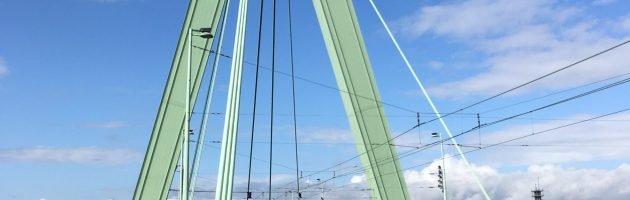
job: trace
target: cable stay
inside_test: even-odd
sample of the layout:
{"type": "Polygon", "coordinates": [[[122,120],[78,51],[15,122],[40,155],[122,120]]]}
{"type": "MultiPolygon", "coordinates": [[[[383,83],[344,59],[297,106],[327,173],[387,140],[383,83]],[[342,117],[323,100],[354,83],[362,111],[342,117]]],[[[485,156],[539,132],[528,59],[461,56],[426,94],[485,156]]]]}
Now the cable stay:
{"type": "MultiPolygon", "coordinates": [[[[248,174],[247,183],[247,195],[246,199],[252,199],[251,186],[251,181],[252,165],[254,137],[256,117],[258,89],[259,77],[259,71],[260,59],[262,36],[262,29],[264,13],[264,0],[261,0],[260,5],[258,28],[257,50],[256,55],[256,64],[254,90],[252,118],[250,139],[249,158],[248,174]]],[[[271,163],[273,161],[268,161],[271,163]]]]}
{"type": "Polygon", "coordinates": [[[290,62],[291,68],[291,90],[292,100],[293,122],[293,129],[295,146],[295,157],[296,179],[298,200],[302,198],[302,194],[300,188],[299,164],[298,143],[297,127],[296,106],[295,78],[294,56],[293,47],[293,40],[292,19],[291,4],[291,0],[287,0],[288,19],[289,35],[290,62]]]}
{"type": "MultiPolygon", "coordinates": [[[[450,112],[441,113],[405,54],[373,0],[369,0],[370,4],[431,109],[424,113],[402,106],[382,101],[375,80],[352,0],[313,0],[314,6],[338,85],[332,86],[297,76],[295,68],[292,1],[287,0],[288,36],[290,72],[283,72],[276,67],[277,33],[277,1],[273,0],[271,13],[264,13],[265,5],[264,0],[260,0],[257,37],[256,62],[252,63],[245,60],[248,5],[248,0],[239,1],[234,34],[233,55],[224,54],[222,47],[230,6],[230,0],[191,0],[171,71],[134,195],[134,200],[159,199],[169,195],[168,191],[178,191],[181,200],[193,199],[198,192],[215,193],[215,199],[222,200],[232,199],[233,194],[245,194],[247,199],[263,198],[274,199],[273,195],[297,194],[297,199],[303,199],[302,193],[318,195],[319,190],[313,189],[320,186],[323,200],[325,183],[355,174],[364,173],[370,189],[345,190],[350,191],[370,192],[374,199],[409,199],[408,188],[402,174],[405,170],[433,163],[433,161],[405,168],[400,167],[400,160],[430,149],[440,144],[454,147],[458,153],[445,158],[460,157],[485,199],[490,200],[490,196],[479,176],[465,154],[498,146],[515,147],[571,147],[579,144],[507,144],[514,141],[628,111],[629,108],[547,129],[495,143],[482,143],[482,129],[529,115],[535,112],[553,107],[628,83],[627,73],[530,99],[514,102],[481,112],[463,113],[463,111],[490,101],[566,70],[628,44],[630,39],[528,81],[450,112]],[[297,105],[296,80],[339,91],[351,129],[357,141],[358,155],[339,162],[334,162],[332,166],[304,175],[301,170],[299,145],[308,143],[300,143],[298,136],[298,116],[297,105]],[[250,140],[239,143],[249,143],[249,154],[237,152],[239,120],[240,116],[250,114],[240,112],[243,65],[255,66],[250,140]],[[212,144],[220,145],[216,190],[196,189],[204,146],[215,148],[212,144]],[[220,59],[231,58],[231,67],[225,112],[210,112],[213,100],[220,59]],[[497,111],[584,87],[600,84],[604,85],[599,87],[556,101],[500,117],[489,117],[486,113],[497,111]],[[262,117],[270,116],[269,125],[268,160],[254,157],[254,143],[267,145],[267,141],[255,141],[256,121],[262,117]],[[403,111],[416,121],[393,137],[383,105],[403,111]],[[276,75],[291,77],[291,113],[277,113],[280,100],[275,97],[278,92],[276,75]],[[248,157],[247,191],[233,191],[236,155],[248,157]],[[270,84],[270,113],[260,113],[257,103],[268,103],[258,95],[261,69],[271,71],[270,84]],[[208,54],[214,54],[203,109],[200,113],[193,112],[207,62],[208,54]],[[262,66],[263,20],[269,20],[264,14],[271,15],[271,62],[269,67],[262,66]],[[294,152],[295,165],[274,163],[274,145],[289,144],[294,152]],[[468,118],[476,118],[476,126],[456,132],[452,131],[444,118],[463,114],[468,118]],[[206,140],[210,115],[224,115],[222,139],[206,140]],[[437,121],[447,135],[438,132],[439,141],[422,143],[421,137],[423,126],[437,121]],[[295,171],[295,179],[283,186],[273,188],[274,167],[295,171]],[[291,117],[293,136],[293,141],[280,141],[276,123],[283,122],[283,115],[291,117]],[[417,146],[395,144],[395,140],[417,129],[419,136],[417,146]],[[205,47],[200,43],[193,45],[192,31],[213,32],[217,33],[216,49],[212,49],[214,35],[196,35],[206,39],[205,47]],[[192,114],[202,114],[196,139],[190,140],[190,120],[192,114]],[[253,174],[268,174],[267,188],[253,186],[253,174]],[[268,172],[253,172],[253,160],[268,162],[268,172]],[[478,142],[458,143],[457,137],[478,134],[478,142]],[[188,167],[190,142],[197,142],[192,162],[192,168],[188,167]],[[334,174],[327,179],[312,176],[330,171],[334,174]],[[171,183],[179,163],[179,184],[171,183]],[[429,120],[421,121],[421,113],[435,115],[429,120]],[[306,178],[318,178],[318,183],[301,182],[306,178]],[[399,153],[396,147],[411,148],[399,153]],[[361,157],[360,165],[352,162],[361,157]],[[209,28],[195,29],[207,24],[209,28]],[[180,185],[175,189],[170,189],[171,185],[180,185]],[[185,94],[185,106],[181,102],[185,94]],[[220,32],[215,30],[220,23],[220,32]],[[201,66],[190,66],[194,63],[201,66]],[[183,59],[187,54],[188,60],[183,59]]],[[[442,189],[446,200],[445,179],[442,189]]],[[[328,189],[329,193],[345,191],[328,189]]],[[[439,188],[429,186],[416,188],[439,188]]],[[[299,119],[302,124],[308,121],[299,119]]]]}
{"type": "MultiPolygon", "coordinates": [[[[197,140],[198,141],[193,158],[193,167],[190,176],[191,176],[190,180],[189,189],[190,192],[189,197],[190,199],[194,199],[195,192],[196,188],[196,180],[197,180],[200,162],[202,156],[205,137],[207,129],[208,118],[210,114],[210,107],[212,102],[212,98],[214,93],[216,77],[218,72],[220,56],[216,55],[215,54],[212,66],[211,74],[210,83],[207,91],[203,114],[197,140]]],[[[225,0],[224,7],[222,13],[221,29],[219,33],[219,38],[217,42],[217,52],[221,53],[222,49],[223,38],[227,21],[228,12],[229,8],[230,0],[225,0]]]]}
{"type": "MultiPolygon", "coordinates": [[[[452,138],[452,134],[445,121],[441,116],[437,108],[433,102],[427,91],[412,67],[406,56],[400,47],[397,41],[390,30],[389,27],[383,18],[380,12],[372,0],[370,0],[372,7],[376,13],[388,34],[405,63],[410,72],[416,81],[421,90],[430,106],[435,113],[437,118],[439,118],[440,123],[448,135],[448,136],[452,138]]],[[[478,175],[474,170],[466,157],[462,153],[461,157],[463,161],[472,175],[479,188],[487,200],[491,199],[486,190],[478,175]]],[[[456,145],[455,147],[458,152],[463,153],[460,147],[456,145]]],[[[457,144],[457,141],[455,139],[451,139],[451,143],[457,144]]],[[[439,137],[442,138],[442,133],[439,133],[439,137]]]]}
{"type": "MultiPolygon", "coordinates": [[[[269,199],[272,199],[272,172],[273,152],[273,141],[274,121],[274,107],[275,77],[275,73],[271,73],[271,98],[270,102],[271,106],[270,111],[270,134],[269,157],[269,175],[268,180],[269,184],[268,191],[268,195],[269,199]]],[[[272,30],[272,47],[271,64],[272,72],[275,71],[275,61],[276,39],[276,0],[273,0],[273,7],[272,30]]]]}

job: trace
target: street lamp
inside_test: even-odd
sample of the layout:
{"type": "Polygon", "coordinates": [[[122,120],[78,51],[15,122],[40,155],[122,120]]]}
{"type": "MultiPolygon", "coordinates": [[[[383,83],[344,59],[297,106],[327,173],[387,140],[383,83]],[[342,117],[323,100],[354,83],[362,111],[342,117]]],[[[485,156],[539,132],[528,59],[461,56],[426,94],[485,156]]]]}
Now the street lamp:
{"type": "Polygon", "coordinates": [[[440,148],[442,164],[442,181],[443,189],[442,191],[444,200],[447,200],[447,196],[446,177],[446,170],[444,154],[444,142],[442,136],[442,134],[436,132],[432,132],[434,133],[431,133],[432,137],[438,137],[440,141],[440,148]]]}
{"type": "Polygon", "coordinates": [[[318,178],[319,179],[316,179],[321,187],[321,193],[320,200],[324,200],[325,183],[325,180],[323,183],[322,180],[318,178]]]}
{"type": "Polygon", "coordinates": [[[192,36],[198,36],[205,39],[208,39],[214,37],[211,33],[211,28],[204,28],[196,29],[188,28],[188,47],[187,51],[188,54],[186,74],[185,106],[185,113],[183,135],[181,157],[181,167],[182,165],[180,176],[180,189],[179,200],[188,200],[189,186],[189,153],[190,131],[190,89],[191,75],[192,53],[192,36]],[[199,34],[193,34],[193,32],[201,33],[199,34]]]}

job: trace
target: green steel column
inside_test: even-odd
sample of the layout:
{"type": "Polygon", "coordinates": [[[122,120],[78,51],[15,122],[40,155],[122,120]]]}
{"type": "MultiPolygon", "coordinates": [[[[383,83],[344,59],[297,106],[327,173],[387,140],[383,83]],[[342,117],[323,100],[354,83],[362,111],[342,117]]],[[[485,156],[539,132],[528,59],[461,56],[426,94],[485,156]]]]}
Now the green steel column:
{"type": "Polygon", "coordinates": [[[238,126],[240,102],[240,94],[242,77],[243,57],[245,44],[245,35],[248,1],[246,0],[240,0],[239,4],[234,43],[233,57],[231,65],[231,71],[225,115],[224,127],[221,145],[221,150],[215,195],[215,200],[232,200],[232,196],[234,169],[236,149],[236,143],[238,126]]]}
{"type": "Polygon", "coordinates": [[[188,49],[186,48],[189,38],[187,32],[189,28],[196,29],[209,27],[216,30],[224,0],[191,0],[188,9],[177,47],[154,126],[133,198],[137,200],[157,200],[166,199],[171,185],[181,149],[182,134],[184,130],[185,106],[185,96],[190,95],[190,104],[194,105],[207,61],[209,52],[205,50],[211,47],[213,39],[193,38],[192,43],[196,48],[192,49],[191,84],[191,93],[186,94],[186,71],[188,49]]]}
{"type": "Polygon", "coordinates": [[[320,25],[339,88],[345,91],[340,93],[345,106],[351,128],[356,141],[359,153],[363,153],[361,159],[368,183],[373,192],[373,197],[377,199],[392,200],[400,200],[409,199],[407,189],[399,163],[395,147],[388,144],[391,138],[390,132],[371,67],[353,5],[351,0],[313,0],[320,25]]]}

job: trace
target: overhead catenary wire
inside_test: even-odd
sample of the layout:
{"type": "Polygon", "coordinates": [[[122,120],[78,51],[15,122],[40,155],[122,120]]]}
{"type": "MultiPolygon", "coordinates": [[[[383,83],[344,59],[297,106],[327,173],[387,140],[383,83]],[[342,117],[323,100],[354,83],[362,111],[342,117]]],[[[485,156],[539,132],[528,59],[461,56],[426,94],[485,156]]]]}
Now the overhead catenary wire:
{"type": "MultiPolygon", "coordinates": [[[[478,148],[476,149],[464,152],[466,154],[485,149],[502,145],[506,143],[532,136],[549,132],[559,129],[580,124],[583,123],[616,114],[630,110],[630,108],[625,109],[606,114],[576,122],[548,129],[530,134],[502,141],[503,142],[496,143],[478,148]]],[[[402,171],[428,165],[435,161],[430,161],[402,169],[402,171]]],[[[362,172],[355,172],[343,174],[335,178],[357,174],[362,172]]],[[[354,184],[352,183],[343,185],[337,187],[341,188],[348,185],[354,184]]],[[[460,155],[451,155],[446,158],[452,158],[460,155]]],[[[388,172],[391,173],[393,172],[388,172]]]]}
{"type": "MultiPolygon", "coordinates": [[[[433,102],[432,98],[430,97],[423,84],[420,80],[415,71],[412,67],[405,54],[402,50],[386,22],[385,21],[380,12],[374,3],[373,0],[369,0],[370,4],[377,15],[393,43],[396,48],[401,56],[407,67],[418,85],[424,96],[427,101],[438,119],[443,128],[451,139],[451,143],[457,144],[457,141],[453,138],[450,130],[444,119],[440,115],[436,105],[433,102]]],[[[471,174],[477,185],[485,197],[486,200],[491,200],[483,184],[477,174],[474,170],[466,157],[462,153],[461,157],[465,165],[471,174]]],[[[455,146],[456,150],[461,153],[462,151],[459,146],[455,146]]],[[[439,133],[440,138],[442,138],[442,132],[439,133]]]]}
{"type": "MultiPolygon", "coordinates": [[[[513,119],[517,117],[544,109],[574,100],[580,98],[624,84],[630,82],[630,78],[627,78],[595,89],[594,89],[571,97],[557,101],[553,103],[543,106],[508,117],[507,117],[477,126],[453,136],[454,137],[458,137],[467,133],[473,132],[477,129],[482,127],[486,127],[490,126],[513,119]]],[[[453,138],[447,138],[442,140],[427,144],[418,148],[412,149],[399,154],[399,159],[403,159],[412,155],[428,149],[453,138]]],[[[374,165],[380,165],[388,163],[394,160],[390,157],[371,163],[374,165]]],[[[605,116],[603,116],[578,121],[570,124],[578,124],[582,122],[596,120],[605,116]]],[[[358,170],[345,173],[355,174],[363,171],[359,168],[358,170]]],[[[605,115],[606,116],[612,115],[627,110],[622,110],[611,114],[605,115]]],[[[343,174],[342,174],[333,178],[343,177],[343,174]]],[[[458,144],[451,144],[454,146],[461,146],[458,144]]]]}
{"type": "Polygon", "coordinates": [[[444,117],[444,116],[443,115],[443,117],[444,117]]]}
{"type": "MultiPolygon", "coordinates": [[[[466,131],[464,131],[452,137],[458,137],[476,130],[483,127],[486,127],[501,123],[520,116],[531,113],[558,105],[580,98],[617,86],[630,82],[630,78],[627,78],[586,92],[564,99],[560,100],[550,104],[543,106],[508,117],[507,117],[487,123],[482,124],[481,126],[476,126],[466,131]]],[[[442,140],[427,144],[419,148],[410,150],[403,153],[399,154],[399,160],[404,158],[428,149],[437,145],[444,142],[454,138],[447,138],[442,140]]],[[[375,162],[374,165],[381,165],[385,162],[391,162],[394,160],[390,157],[375,162]]],[[[461,145],[453,143],[453,146],[459,147],[461,145]]],[[[579,121],[584,121],[583,119],[579,121]]]]}
{"type": "MultiPolygon", "coordinates": [[[[467,151],[462,153],[466,154],[478,151],[483,149],[487,149],[518,140],[537,135],[547,133],[560,129],[573,126],[587,122],[614,115],[625,112],[630,111],[630,108],[625,108],[620,110],[589,118],[576,122],[566,124],[525,135],[509,139],[496,143],[479,148],[467,151]]],[[[320,182],[317,184],[323,184],[323,183],[334,179],[352,175],[358,174],[363,172],[353,172],[345,173],[320,182]]],[[[423,166],[428,165],[435,161],[430,161],[423,163],[414,165],[400,170],[402,171],[411,169],[423,166]]],[[[385,176],[394,173],[398,173],[398,170],[393,172],[387,172],[380,176],[385,176]]],[[[452,158],[460,156],[456,154],[445,158],[452,158]]],[[[336,187],[340,188],[349,185],[354,184],[352,183],[344,185],[338,186],[336,187]]],[[[314,187],[319,186],[316,184],[310,186],[314,187]]],[[[306,187],[302,189],[309,189],[306,187]]]]}
{"type": "MultiPolygon", "coordinates": [[[[470,133],[480,128],[486,127],[501,123],[515,118],[521,116],[552,107],[577,99],[609,89],[630,82],[630,78],[627,78],[598,88],[580,94],[557,101],[553,103],[538,107],[534,109],[523,112],[507,117],[487,123],[485,123],[480,126],[476,126],[466,131],[464,131],[453,136],[453,138],[448,138],[438,141],[424,145],[420,149],[412,150],[400,154],[399,159],[401,159],[420,152],[432,147],[436,146],[441,143],[447,141],[456,137],[459,137],[465,134],[470,133]]],[[[378,164],[380,162],[391,162],[392,158],[391,157],[380,161],[378,161],[374,164],[378,164]]],[[[459,147],[458,143],[453,143],[453,146],[459,147]]]]}
{"type": "MultiPolygon", "coordinates": [[[[472,174],[477,184],[486,198],[486,199],[490,199],[482,184],[468,161],[462,153],[461,148],[457,145],[457,142],[452,135],[445,122],[440,115],[424,87],[398,43],[378,9],[372,0],[369,0],[371,5],[381,22],[402,58],[423,93],[425,97],[436,114],[446,132],[451,137],[451,142],[455,144],[456,150],[460,153],[465,164],[472,174]]],[[[551,72],[515,87],[502,92],[478,102],[477,102],[455,112],[469,108],[480,104],[510,92],[557,73],[577,65],[581,63],[603,54],[624,45],[629,43],[630,39],[592,55],[566,66],[551,72]]]]}
{"type": "MultiPolygon", "coordinates": [[[[529,117],[525,118],[517,117],[516,119],[530,120],[539,121],[571,121],[582,120],[579,118],[575,118],[553,117],[529,117]]],[[[347,119],[348,115],[328,114],[297,114],[297,117],[343,117],[347,119]]],[[[387,118],[418,118],[414,115],[392,115],[387,118]]],[[[496,119],[505,117],[505,115],[492,115],[488,116],[480,116],[481,119],[496,119]]],[[[452,117],[450,118],[465,119],[475,119],[478,117],[474,116],[463,115],[458,117],[452,117]]],[[[597,121],[630,121],[630,119],[603,119],[597,121]]],[[[292,117],[292,113],[290,114],[282,114],[274,113],[275,117],[282,116],[292,117]]],[[[259,116],[268,116],[268,113],[263,113],[257,112],[256,115],[259,116]]],[[[251,116],[251,113],[241,113],[240,116],[251,116]]],[[[223,113],[212,113],[209,115],[223,115],[223,113]]],[[[363,116],[366,117],[373,117],[371,116],[363,116]]],[[[422,122],[423,126],[426,123],[422,122]]],[[[355,142],[351,144],[356,144],[355,142]]]]}
{"type": "MultiPolygon", "coordinates": [[[[540,80],[567,69],[575,66],[586,61],[602,55],[611,51],[627,44],[630,42],[630,39],[622,42],[611,47],[582,59],[563,67],[524,83],[499,93],[476,102],[467,106],[461,108],[454,111],[433,119],[424,123],[429,123],[461,112],[468,109],[476,106],[511,92],[540,80]]],[[[355,156],[332,166],[337,166],[346,163],[350,160],[358,158],[360,156],[355,156]]],[[[395,139],[409,132],[404,132],[392,138],[391,140],[395,139]]],[[[380,146],[374,147],[372,149],[378,148],[382,146],[381,144],[380,146]]]]}
{"type": "MultiPolygon", "coordinates": [[[[549,73],[543,75],[535,79],[519,85],[499,93],[487,98],[481,100],[469,105],[461,108],[452,112],[446,113],[440,117],[443,118],[460,113],[465,110],[496,98],[518,89],[535,82],[559,72],[575,66],[581,63],[594,58],[601,55],[609,52],[615,49],[625,45],[630,42],[630,40],[626,40],[618,44],[599,52],[570,64],[564,67],[558,69],[549,73]]],[[[415,113],[416,111],[382,101],[378,101],[342,90],[338,88],[307,79],[299,76],[295,76],[295,79],[327,88],[350,94],[358,97],[363,98],[374,101],[402,110],[415,113]]],[[[282,72],[283,71],[272,70],[272,73],[276,73],[281,75],[290,76],[290,73],[282,72]]],[[[270,70],[269,68],[245,61],[246,64],[252,65],[263,69],[270,70]]],[[[219,55],[227,58],[232,59],[232,57],[228,55],[219,53],[219,55]]],[[[391,139],[394,139],[403,135],[407,133],[402,133],[391,139]]],[[[427,123],[432,122],[437,120],[438,118],[433,119],[426,122],[427,123]]],[[[207,50],[211,53],[217,54],[218,53],[211,50],[207,50]]]]}
{"type": "MultiPolygon", "coordinates": [[[[256,67],[255,72],[255,78],[254,89],[252,118],[250,139],[249,158],[248,174],[247,183],[247,199],[251,198],[250,188],[251,186],[251,179],[252,165],[254,137],[256,116],[257,100],[258,91],[259,73],[259,67],[256,67]]],[[[260,5],[258,31],[256,66],[259,66],[260,62],[261,44],[262,29],[264,12],[264,0],[261,0],[260,5]]]]}
{"type": "MultiPolygon", "coordinates": [[[[439,113],[444,114],[460,115],[460,117],[455,118],[479,118],[483,119],[490,118],[503,118],[500,116],[481,116],[478,114],[484,114],[489,113],[527,103],[542,99],[561,94],[576,90],[582,88],[617,79],[630,75],[630,72],[615,75],[602,79],[558,91],[546,94],[542,96],[536,97],[497,107],[492,108],[482,111],[478,113],[439,113]],[[470,117],[466,116],[470,115],[470,117]]],[[[416,112],[416,115],[388,115],[388,118],[394,118],[398,117],[409,118],[414,118],[418,119],[421,115],[435,115],[435,112],[416,112]]],[[[349,115],[327,114],[297,114],[297,116],[304,117],[321,117],[325,116],[328,117],[333,116],[346,117],[349,115]]],[[[533,118],[529,117],[528,119],[535,120],[574,120],[576,119],[560,118],[533,118]]],[[[201,114],[220,115],[225,114],[221,112],[211,112],[209,113],[192,113],[195,114],[201,114]]],[[[293,114],[274,114],[277,116],[291,115],[293,114]]],[[[241,113],[241,115],[252,115],[252,113],[241,113]]],[[[264,113],[260,113],[257,115],[269,115],[264,113]]],[[[605,120],[608,121],[614,121],[612,120],[605,120]]],[[[446,115],[442,116],[445,117],[446,115]]]]}
{"type": "MultiPolygon", "coordinates": [[[[560,70],[556,70],[552,72],[544,75],[535,79],[536,80],[529,81],[516,87],[507,90],[499,93],[488,98],[483,99],[477,102],[464,107],[457,110],[453,112],[447,113],[440,117],[443,118],[454,115],[460,112],[490,100],[506,94],[517,89],[549,76],[552,73],[556,73],[560,70]]],[[[576,65],[590,59],[594,58],[619,47],[628,44],[629,40],[624,42],[623,42],[611,47],[580,60],[564,67],[559,68],[563,70],[576,65]]],[[[361,155],[367,152],[361,152],[360,154],[338,163],[321,171],[325,171],[332,168],[336,166],[342,165],[352,160],[357,158],[361,155]]],[[[410,129],[414,129],[422,125],[427,124],[436,121],[440,118],[433,118],[433,119],[421,123],[415,126],[410,129]]],[[[390,139],[390,141],[398,138],[410,132],[410,130],[401,133],[390,139]]],[[[367,150],[374,150],[386,144],[385,142],[384,144],[378,145],[367,150]]],[[[319,173],[320,172],[316,172],[308,176],[311,176],[319,173]]],[[[518,117],[510,117],[514,119],[518,117]]],[[[438,111],[434,113],[439,113],[438,111]]]]}
{"type": "MultiPolygon", "coordinates": [[[[413,109],[391,103],[378,100],[361,95],[332,86],[300,76],[294,75],[293,77],[298,80],[315,85],[328,89],[333,90],[340,92],[346,93],[359,98],[375,102],[380,103],[399,110],[412,113],[418,112],[413,109]]],[[[289,77],[292,77],[291,73],[276,70],[272,70],[271,68],[260,65],[256,65],[256,64],[251,62],[245,61],[244,63],[252,66],[271,71],[277,74],[289,77]]],[[[233,59],[230,55],[222,54],[218,54],[221,56],[229,59],[233,59]]],[[[213,54],[216,54],[216,52],[212,50],[206,50],[213,54]]]]}
{"type": "MultiPolygon", "coordinates": [[[[569,147],[573,148],[578,147],[588,147],[609,148],[613,147],[624,148],[630,148],[630,144],[626,145],[622,144],[590,144],[580,143],[558,144],[538,144],[529,143],[525,144],[505,144],[497,145],[495,146],[510,147],[569,147]]],[[[484,147],[483,143],[482,145],[475,146],[478,144],[457,144],[463,147],[476,148],[482,148],[484,147]]],[[[447,145],[455,145],[453,144],[444,144],[447,145]]],[[[591,120],[594,121],[598,121],[596,120],[591,120]]]]}
{"type": "MultiPolygon", "coordinates": [[[[473,107],[489,101],[516,90],[557,73],[565,70],[575,66],[586,61],[602,55],[627,44],[630,43],[630,40],[626,40],[613,46],[598,52],[587,57],[579,60],[566,66],[560,68],[529,81],[516,86],[487,98],[481,100],[464,107],[443,115],[440,112],[434,111],[435,114],[439,116],[423,123],[423,124],[433,122],[438,120],[443,121],[442,119],[473,107]]],[[[371,0],[370,0],[374,9],[381,20],[384,24],[384,20],[380,14],[371,0]]],[[[395,46],[399,49],[399,53],[404,56],[404,53],[400,49],[397,42],[394,42],[395,46]]],[[[409,132],[405,132],[390,139],[390,141],[402,136],[409,132]]],[[[410,65],[407,65],[413,74],[416,74],[411,67],[410,69],[410,65]]],[[[393,35],[390,31],[390,37],[394,41],[393,35]]],[[[389,30],[389,29],[385,23],[386,30],[389,30]]],[[[372,148],[379,148],[383,145],[372,148]]],[[[406,64],[409,64],[407,59],[406,64]]],[[[403,58],[406,60],[406,57],[403,58]]]]}
{"type": "MultiPolygon", "coordinates": [[[[307,175],[301,177],[310,177],[323,172],[329,171],[334,168],[342,165],[348,163],[353,160],[360,157],[362,155],[368,152],[366,151],[362,151],[364,152],[360,152],[359,154],[347,159],[340,162],[324,169],[315,171],[314,172],[307,175]]],[[[420,123],[422,124],[417,124],[415,125],[400,134],[405,134],[414,130],[423,124],[425,123],[420,123]]],[[[289,185],[293,184],[293,182],[290,182],[280,187],[281,188],[287,187],[289,185]]],[[[378,144],[379,147],[384,145],[382,144],[378,144]]]]}
{"type": "MultiPolygon", "coordinates": [[[[296,123],[295,120],[295,115],[296,117],[295,110],[295,93],[293,93],[293,99],[294,105],[293,103],[294,109],[293,107],[294,126],[294,128],[296,123]]],[[[297,137],[297,133],[298,132],[294,131],[295,135],[296,153],[296,167],[297,165],[297,137]]],[[[275,39],[275,0],[274,2],[274,41],[275,39]]],[[[292,78],[292,83],[295,79],[295,77],[293,71],[293,64],[292,66],[291,76],[292,78]]],[[[271,125],[272,123],[272,130],[273,128],[273,102],[272,105],[272,120],[271,125]]],[[[269,174],[270,180],[270,187],[271,185],[271,165],[270,168],[270,176],[269,174]]],[[[272,74],[275,74],[275,70],[273,68],[273,64],[272,66],[272,74]]],[[[258,74],[258,69],[259,65],[257,63],[256,68],[258,74]]],[[[298,186],[298,192],[299,190],[299,178],[297,182],[298,186]]],[[[273,101],[273,91],[272,92],[272,103],[273,101]]],[[[273,142],[273,138],[270,143],[271,145],[273,142]]],[[[254,129],[252,127],[252,135],[254,129]]],[[[273,150],[272,146],[271,148],[270,146],[270,150],[273,150]]],[[[270,188],[269,194],[271,194],[271,190],[270,188]]],[[[438,117],[439,119],[444,118],[442,117],[438,117]]],[[[271,156],[272,155],[270,151],[270,158],[271,156]]],[[[273,85],[273,78],[272,80],[272,85],[273,85]]],[[[252,143],[253,141],[253,135],[252,137],[252,143]]],[[[202,138],[200,141],[204,141],[202,138]]],[[[273,90],[273,86],[272,86],[272,90],[273,90]]],[[[295,92],[295,88],[293,91],[295,92]]],[[[250,167],[251,169],[251,165],[250,163],[250,167]]],[[[249,181],[248,179],[248,183],[249,185],[249,181]]],[[[290,2],[290,0],[289,0],[289,4],[290,2]]],[[[262,7],[261,10],[262,12],[262,7]]],[[[294,89],[294,84],[293,87],[294,89]]],[[[251,159],[250,162],[251,164],[251,159]]],[[[251,147],[250,150],[251,151],[251,147]]],[[[251,156],[251,152],[250,153],[251,156]]]]}
{"type": "Polygon", "coordinates": [[[620,74],[609,77],[599,80],[574,87],[562,90],[547,94],[542,96],[524,100],[513,103],[506,105],[479,112],[482,113],[488,113],[497,111],[512,107],[526,103],[541,99],[560,94],[575,90],[577,89],[586,87],[594,85],[600,83],[616,79],[630,75],[630,73],[622,73],[624,74],[620,74]]]}
{"type": "MultiPolygon", "coordinates": [[[[614,115],[625,112],[630,111],[630,108],[625,108],[623,109],[601,115],[593,117],[576,122],[570,123],[563,125],[547,129],[540,131],[534,132],[530,134],[525,135],[509,139],[496,143],[479,148],[464,152],[466,154],[470,153],[484,149],[486,149],[494,147],[511,142],[529,137],[530,137],[541,134],[548,133],[552,131],[564,128],[573,126],[598,119],[614,115]]],[[[434,161],[430,161],[432,162],[428,162],[417,165],[412,166],[405,169],[404,170],[410,169],[430,164],[434,161]]],[[[448,157],[449,158],[456,157],[460,155],[453,155],[448,157]]]]}

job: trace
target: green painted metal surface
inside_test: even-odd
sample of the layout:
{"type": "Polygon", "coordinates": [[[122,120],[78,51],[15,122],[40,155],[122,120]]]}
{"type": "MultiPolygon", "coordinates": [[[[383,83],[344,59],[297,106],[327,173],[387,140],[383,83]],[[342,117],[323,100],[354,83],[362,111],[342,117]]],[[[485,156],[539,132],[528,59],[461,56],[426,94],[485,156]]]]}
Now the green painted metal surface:
{"type": "Polygon", "coordinates": [[[375,199],[400,200],[409,199],[407,189],[399,163],[395,147],[389,145],[391,137],[390,132],[371,67],[354,9],[352,0],[313,0],[315,8],[339,88],[345,91],[340,93],[346,110],[351,128],[356,141],[359,153],[363,153],[361,159],[366,177],[375,199]]]}
{"type": "MultiPolygon", "coordinates": [[[[211,27],[212,31],[216,29],[225,0],[191,0],[188,9],[168,78],[157,116],[134,194],[134,200],[155,200],[166,199],[171,185],[181,149],[181,142],[185,115],[186,75],[188,35],[186,31],[190,28],[194,29],[211,27]]],[[[209,52],[205,50],[211,47],[213,40],[193,36],[192,41],[193,46],[192,51],[191,82],[190,105],[194,105],[207,61],[209,52]]]]}
{"type": "Polygon", "coordinates": [[[240,103],[242,75],[242,70],[244,61],[245,35],[248,1],[246,0],[240,0],[239,4],[234,43],[233,60],[232,58],[230,80],[228,91],[224,123],[224,128],[221,145],[221,153],[219,163],[215,196],[215,200],[232,200],[232,196],[236,147],[240,103]]]}

